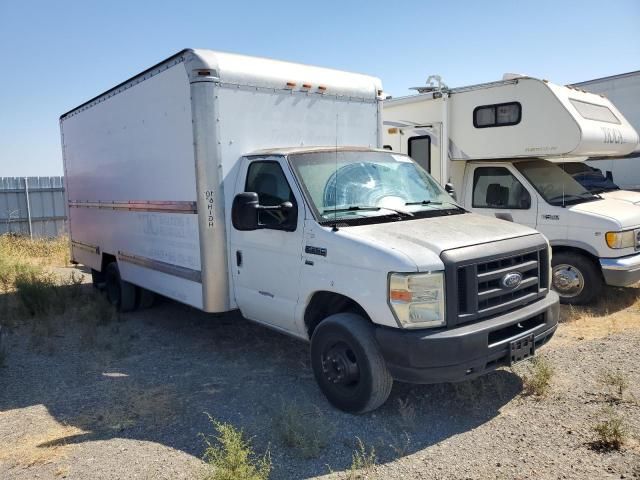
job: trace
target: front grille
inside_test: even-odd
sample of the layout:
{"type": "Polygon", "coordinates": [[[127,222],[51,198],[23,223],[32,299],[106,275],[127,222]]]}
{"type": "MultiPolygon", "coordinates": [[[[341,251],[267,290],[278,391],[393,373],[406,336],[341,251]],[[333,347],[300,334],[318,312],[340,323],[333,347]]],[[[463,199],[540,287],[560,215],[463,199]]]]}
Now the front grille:
{"type": "Polygon", "coordinates": [[[494,253],[490,256],[478,259],[466,259],[464,255],[453,253],[443,257],[449,278],[447,284],[450,293],[454,288],[455,300],[449,297],[447,302],[449,327],[490,318],[510,311],[537,300],[548,293],[548,251],[546,245],[537,245],[505,253],[494,253]],[[522,276],[519,285],[509,288],[502,283],[505,276],[517,272],[522,276]]]}

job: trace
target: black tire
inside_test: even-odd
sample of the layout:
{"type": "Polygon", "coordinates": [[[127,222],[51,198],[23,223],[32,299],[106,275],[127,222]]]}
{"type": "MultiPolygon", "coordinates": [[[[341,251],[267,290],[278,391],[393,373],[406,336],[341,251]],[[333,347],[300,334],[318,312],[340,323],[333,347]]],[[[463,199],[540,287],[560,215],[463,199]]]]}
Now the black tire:
{"type": "Polygon", "coordinates": [[[351,313],[340,313],[329,316],[319,324],[312,335],[311,344],[311,362],[316,380],[321,390],[332,405],[339,409],[350,413],[359,414],[374,410],[384,404],[388,398],[394,381],[389,372],[374,335],[372,325],[359,315],[351,313]]]}
{"type": "Polygon", "coordinates": [[[604,281],[601,273],[595,262],[587,256],[574,252],[566,251],[562,251],[557,253],[553,253],[552,260],[552,288],[559,294],[561,303],[565,304],[580,305],[590,304],[602,290],[604,286],[604,281]],[[571,289],[570,286],[575,285],[576,277],[583,287],[571,289]]]}
{"type": "Polygon", "coordinates": [[[107,298],[110,303],[118,308],[119,311],[126,312],[134,310],[136,306],[136,287],[132,284],[121,279],[118,267],[116,262],[112,262],[107,265],[105,273],[107,298]]]}
{"type": "Polygon", "coordinates": [[[155,296],[154,292],[153,292],[141,287],[138,287],[137,297],[138,301],[138,308],[143,309],[147,309],[152,307],[155,301],[155,296]]]}
{"type": "Polygon", "coordinates": [[[91,273],[92,283],[93,287],[98,289],[101,290],[105,288],[106,281],[106,277],[105,272],[100,272],[94,269],[91,269],[91,273]]]}

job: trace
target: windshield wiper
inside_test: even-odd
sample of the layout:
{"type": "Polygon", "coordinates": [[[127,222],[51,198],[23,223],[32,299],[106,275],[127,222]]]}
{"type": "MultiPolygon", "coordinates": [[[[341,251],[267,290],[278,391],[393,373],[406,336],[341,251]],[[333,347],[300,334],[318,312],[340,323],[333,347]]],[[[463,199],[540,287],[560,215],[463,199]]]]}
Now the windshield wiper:
{"type": "Polygon", "coordinates": [[[405,203],[406,206],[419,205],[442,205],[444,204],[452,206],[459,210],[463,210],[466,211],[465,209],[456,204],[452,202],[435,201],[429,200],[423,200],[421,201],[413,202],[409,202],[405,203]]]}
{"type": "Polygon", "coordinates": [[[396,213],[401,215],[413,217],[414,215],[413,213],[401,210],[399,210],[387,207],[369,206],[363,206],[355,205],[352,206],[334,209],[327,209],[323,210],[322,214],[324,215],[334,213],[346,212],[353,211],[371,211],[388,210],[396,213]]]}

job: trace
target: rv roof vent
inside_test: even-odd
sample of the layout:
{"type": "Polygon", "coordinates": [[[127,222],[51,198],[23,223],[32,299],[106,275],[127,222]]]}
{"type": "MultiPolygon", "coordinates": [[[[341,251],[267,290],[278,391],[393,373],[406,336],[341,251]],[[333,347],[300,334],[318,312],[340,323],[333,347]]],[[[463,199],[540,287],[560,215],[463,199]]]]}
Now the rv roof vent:
{"type": "Polygon", "coordinates": [[[425,93],[437,92],[448,89],[447,85],[442,81],[441,75],[431,75],[427,78],[425,86],[411,87],[410,90],[415,90],[422,94],[425,93]]]}
{"type": "Polygon", "coordinates": [[[520,78],[525,78],[528,76],[527,75],[516,73],[504,73],[502,79],[503,80],[507,81],[508,80],[512,80],[520,78]]]}

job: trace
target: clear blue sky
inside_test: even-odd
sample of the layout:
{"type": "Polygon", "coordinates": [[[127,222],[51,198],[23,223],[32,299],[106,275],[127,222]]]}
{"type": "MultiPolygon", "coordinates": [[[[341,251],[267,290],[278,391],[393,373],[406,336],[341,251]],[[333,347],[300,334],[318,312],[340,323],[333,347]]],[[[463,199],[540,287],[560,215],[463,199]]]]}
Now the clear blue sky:
{"type": "Polygon", "coordinates": [[[504,72],[525,73],[564,84],[640,69],[640,0],[594,1],[424,1],[420,2],[360,1],[206,1],[59,1],[0,0],[0,176],[59,175],[62,171],[58,124],[60,114],[183,48],[208,48],[320,65],[380,76],[388,94],[405,95],[408,87],[422,84],[429,74],[440,73],[450,87],[499,79],[504,72]]]}

